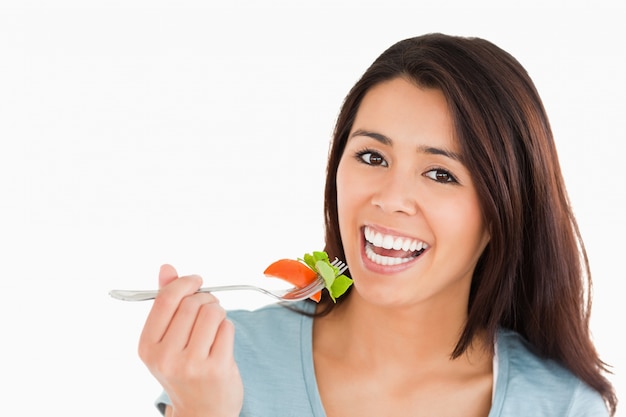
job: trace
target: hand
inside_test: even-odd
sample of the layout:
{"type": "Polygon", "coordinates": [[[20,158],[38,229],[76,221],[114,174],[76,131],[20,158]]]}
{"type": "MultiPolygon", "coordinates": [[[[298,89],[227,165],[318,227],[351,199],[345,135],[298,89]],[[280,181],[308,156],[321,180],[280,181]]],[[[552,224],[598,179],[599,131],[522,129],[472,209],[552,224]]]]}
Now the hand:
{"type": "Polygon", "coordinates": [[[241,409],[243,400],[243,387],[238,368],[233,357],[234,327],[227,319],[225,311],[214,296],[208,293],[195,293],[202,283],[202,279],[195,275],[178,278],[176,270],[171,265],[162,265],[159,275],[159,293],[148,316],[141,335],[139,345],[139,356],[167,393],[171,400],[174,416],[238,416],[241,409]]]}

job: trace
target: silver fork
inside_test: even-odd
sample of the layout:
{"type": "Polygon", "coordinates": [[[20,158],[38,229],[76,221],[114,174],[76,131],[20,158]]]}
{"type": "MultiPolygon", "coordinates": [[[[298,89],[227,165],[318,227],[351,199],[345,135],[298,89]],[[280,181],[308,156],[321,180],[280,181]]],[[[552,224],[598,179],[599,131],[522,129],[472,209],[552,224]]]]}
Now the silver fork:
{"type": "MultiPolygon", "coordinates": [[[[211,292],[241,290],[250,290],[257,291],[282,301],[294,302],[306,299],[312,295],[323,289],[325,285],[322,277],[318,275],[318,278],[306,286],[301,288],[296,287],[286,290],[270,290],[252,285],[234,285],[207,287],[200,288],[197,292],[211,292]]],[[[111,297],[121,300],[128,301],[141,301],[154,299],[158,294],[158,290],[113,290],[109,292],[111,297]]],[[[348,268],[345,262],[341,261],[337,258],[330,263],[339,269],[336,276],[343,274],[348,268]]]]}

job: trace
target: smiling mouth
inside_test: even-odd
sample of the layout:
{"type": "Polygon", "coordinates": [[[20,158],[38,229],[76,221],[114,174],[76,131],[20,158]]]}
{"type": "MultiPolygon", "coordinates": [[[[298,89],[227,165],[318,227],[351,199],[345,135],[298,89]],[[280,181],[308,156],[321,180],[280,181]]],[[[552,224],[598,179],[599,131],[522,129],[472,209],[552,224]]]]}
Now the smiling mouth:
{"type": "Polygon", "coordinates": [[[366,226],[363,231],[365,240],[365,254],[369,260],[379,265],[386,266],[400,265],[411,261],[418,257],[428,248],[428,244],[422,241],[413,238],[396,236],[384,234],[366,226]]]}

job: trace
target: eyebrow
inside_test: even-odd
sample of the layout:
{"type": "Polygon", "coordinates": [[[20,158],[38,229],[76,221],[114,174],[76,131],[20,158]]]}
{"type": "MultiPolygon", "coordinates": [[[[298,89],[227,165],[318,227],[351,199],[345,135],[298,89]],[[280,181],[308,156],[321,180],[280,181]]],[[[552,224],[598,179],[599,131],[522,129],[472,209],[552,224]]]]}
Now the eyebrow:
{"type": "MultiPolygon", "coordinates": [[[[423,145],[416,147],[419,152],[431,155],[441,155],[459,162],[461,162],[461,156],[457,153],[449,150],[423,145]]],[[[350,135],[350,138],[357,136],[364,136],[369,137],[385,145],[392,146],[393,142],[391,138],[379,133],[358,129],[350,135]]]]}

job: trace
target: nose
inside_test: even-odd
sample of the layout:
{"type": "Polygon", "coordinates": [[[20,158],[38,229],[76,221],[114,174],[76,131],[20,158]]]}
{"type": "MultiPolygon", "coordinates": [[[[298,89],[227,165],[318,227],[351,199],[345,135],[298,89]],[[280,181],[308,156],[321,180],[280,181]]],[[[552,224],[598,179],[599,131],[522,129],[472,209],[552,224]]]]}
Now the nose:
{"type": "Polygon", "coordinates": [[[371,203],[387,213],[402,213],[408,215],[414,215],[420,210],[416,196],[416,185],[413,180],[413,177],[409,174],[390,170],[385,180],[377,184],[372,184],[373,187],[379,188],[373,193],[371,203]]]}

